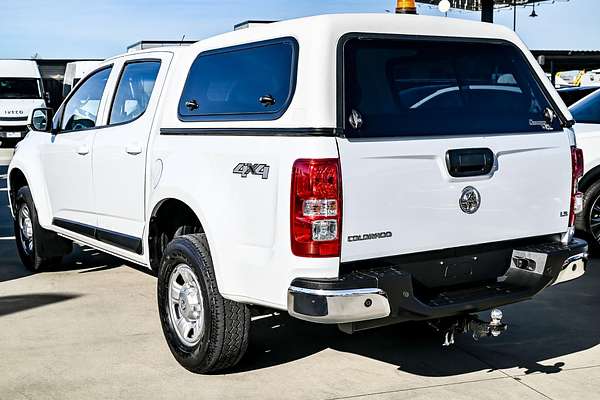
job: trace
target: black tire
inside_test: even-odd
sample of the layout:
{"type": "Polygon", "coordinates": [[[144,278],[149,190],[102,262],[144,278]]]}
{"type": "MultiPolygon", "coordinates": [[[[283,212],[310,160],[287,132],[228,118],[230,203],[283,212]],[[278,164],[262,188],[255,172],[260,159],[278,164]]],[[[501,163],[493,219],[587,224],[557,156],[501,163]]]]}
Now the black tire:
{"type": "Polygon", "coordinates": [[[583,211],[577,216],[576,225],[577,229],[584,232],[589,240],[591,249],[596,252],[600,252],[600,225],[592,224],[592,218],[600,222],[600,181],[597,181],[587,188],[588,189],[584,192],[583,203],[583,211]]]}
{"type": "Polygon", "coordinates": [[[67,254],[72,249],[72,243],[60,237],[55,233],[42,228],[39,223],[36,208],[29,187],[25,186],[19,189],[15,197],[15,202],[14,206],[15,214],[14,225],[15,241],[19,255],[25,267],[31,271],[36,272],[43,269],[60,265],[63,254],[67,254]],[[24,241],[22,234],[22,226],[23,220],[19,214],[26,209],[27,210],[31,226],[32,238],[32,242],[31,246],[27,246],[24,241]]]}
{"type": "Polygon", "coordinates": [[[174,357],[185,368],[194,373],[209,373],[230,368],[239,362],[247,349],[250,325],[250,311],[247,305],[224,299],[220,294],[218,289],[208,244],[204,234],[189,234],[174,238],[166,248],[160,264],[157,288],[159,313],[164,336],[174,357]],[[203,333],[196,345],[188,345],[181,340],[171,317],[170,294],[170,282],[172,274],[181,265],[188,265],[197,279],[203,306],[203,333]]]}

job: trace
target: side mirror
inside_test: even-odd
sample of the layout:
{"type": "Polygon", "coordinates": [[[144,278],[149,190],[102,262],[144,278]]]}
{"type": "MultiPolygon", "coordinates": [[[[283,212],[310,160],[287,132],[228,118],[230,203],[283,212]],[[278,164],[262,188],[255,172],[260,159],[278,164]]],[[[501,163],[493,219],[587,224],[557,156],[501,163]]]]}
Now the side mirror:
{"type": "Polygon", "coordinates": [[[50,108],[37,108],[32,111],[31,118],[30,126],[33,131],[47,132],[51,132],[52,124],[53,110],[50,108]]]}

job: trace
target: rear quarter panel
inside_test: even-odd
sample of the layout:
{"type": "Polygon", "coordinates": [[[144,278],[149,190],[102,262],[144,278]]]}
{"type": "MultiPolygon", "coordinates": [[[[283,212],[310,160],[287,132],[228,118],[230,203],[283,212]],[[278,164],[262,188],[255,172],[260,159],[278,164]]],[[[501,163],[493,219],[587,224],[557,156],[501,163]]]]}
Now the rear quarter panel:
{"type": "Polygon", "coordinates": [[[286,305],[286,292],[293,278],[301,276],[326,277],[337,277],[339,258],[315,259],[306,259],[293,256],[290,247],[290,194],[292,165],[297,158],[321,158],[338,157],[334,138],[284,137],[254,137],[197,135],[193,136],[161,136],[156,139],[152,160],[162,159],[163,171],[158,186],[151,191],[151,205],[156,204],[166,198],[176,198],[186,203],[195,211],[205,230],[210,247],[220,292],[225,298],[284,309],[286,305]],[[234,166],[243,162],[269,165],[269,177],[265,179],[258,175],[249,175],[245,178],[233,173],[234,166]]]}

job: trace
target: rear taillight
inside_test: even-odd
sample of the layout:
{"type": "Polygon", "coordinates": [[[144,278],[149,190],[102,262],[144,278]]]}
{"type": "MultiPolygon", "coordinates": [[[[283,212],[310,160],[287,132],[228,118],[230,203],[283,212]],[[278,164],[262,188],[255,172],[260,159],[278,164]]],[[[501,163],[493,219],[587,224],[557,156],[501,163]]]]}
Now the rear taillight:
{"type": "Polygon", "coordinates": [[[583,194],[578,191],[578,185],[579,179],[583,176],[584,166],[583,154],[582,150],[576,147],[571,147],[572,175],[572,192],[570,209],[569,220],[569,226],[573,228],[575,224],[576,214],[582,211],[583,205],[583,194]]]}
{"type": "Polygon", "coordinates": [[[342,204],[341,183],[341,175],[339,159],[300,159],[295,161],[292,172],[291,203],[291,245],[293,254],[302,257],[335,257],[340,255],[340,239],[342,204]]]}

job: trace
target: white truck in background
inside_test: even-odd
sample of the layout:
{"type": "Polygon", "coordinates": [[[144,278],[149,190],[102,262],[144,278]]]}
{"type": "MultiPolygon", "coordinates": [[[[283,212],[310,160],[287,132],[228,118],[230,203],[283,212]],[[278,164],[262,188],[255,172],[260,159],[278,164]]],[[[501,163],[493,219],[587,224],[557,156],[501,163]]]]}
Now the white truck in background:
{"type": "Polygon", "coordinates": [[[63,83],[63,90],[62,92],[63,98],[66,98],[71,91],[84,76],[89,72],[95,69],[100,63],[100,61],[77,61],[73,62],[69,62],[66,66],[63,83]]]}
{"type": "Polygon", "coordinates": [[[41,77],[37,64],[34,60],[0,60],[0,147],[13,147],[24,137],[28,130],[28,119],[33,109],[41,107],[46,107],[45,94],[41,77]]]}

